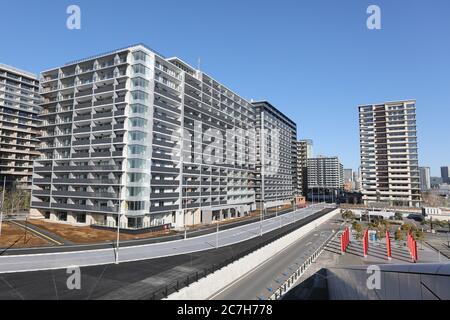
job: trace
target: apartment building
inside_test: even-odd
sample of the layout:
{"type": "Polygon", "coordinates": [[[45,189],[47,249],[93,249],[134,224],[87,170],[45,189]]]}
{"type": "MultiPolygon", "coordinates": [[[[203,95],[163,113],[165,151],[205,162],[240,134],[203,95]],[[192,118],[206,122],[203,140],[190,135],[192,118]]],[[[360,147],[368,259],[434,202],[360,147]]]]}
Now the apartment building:
{"type": "Polygon", "coordinates": [[[308,166],[308,189],[332,189],[336,190],[338,189],[342,189],[344,185],[344,169],[338,157],[332,157],[318,156],[307,160],[308,166]]]}
{"type": "Polygon", "coordinates": [[[297,176],[297,147],[296,142],[297,132],[297,128],[296,124],[267,101],[252,102],[255,109],[256,119],[256,165],[255,182],[256,202],[259,208],[268,208],[285,204],[293,201],[296,194],[297,176]]]}
{"type": "Polygon", "coordinates": [[[361,165],[363,199],[364,203],[383,202],[393,206],[417,206],[421,203],[416,122],[416,100],[407,100],[371,105],[359,106],[361,165]]]}
{"type": "Polygon", "coordinates": [[[3,186],[4,177],[6,177],[7,188],[30,188],[32,179],[33,161],[39,154],[36,149],[39,142],[37,138],[39,134],[38,129],[39,122],[38,114],[40,109],[39,82],[37,77],[31,73],[6,65],[0,63],[0,181],[3,186]]]}
{"type": "Polygon", "coordinates": [[[420,188],[422,192],[425,192],[431,189],[431,178],[430,167],[421,167],[419,168],[420,172],[420,188]]]}
{"type": "Polygon", "coordinates": [[[41,79],[43,133],[41,151],[43,155],[35,164],[33,180],[32,202],[33,214],[55,221],[84,224],[93,224],[115,227],[119,220],[121,228],[138,229],[168,224],[179,228],[226,218],[242,216],[255,209],[254,175],[255,165],[254,108],[249,102],[206,74],[192,67],[178,58],[166,58],[144,45],[140,44],[74,62],[42,73],[41,79]]]}
{"type": "Polygon", "coordinates": [[[307,177],[308,159],[313,157],[313,141],[309,139],[305,139],[303,140],[297,141],[297,193],[300,195],[306,196],[308,191],[308,181],[307,177]]]}
{"type": "Polygon", "coordinates": [[[445,183],[450,184],[450,174],[449,176],[450,170],[450,166],[442,166],[441,169],[441,174],[442,182],[445,183]]]}

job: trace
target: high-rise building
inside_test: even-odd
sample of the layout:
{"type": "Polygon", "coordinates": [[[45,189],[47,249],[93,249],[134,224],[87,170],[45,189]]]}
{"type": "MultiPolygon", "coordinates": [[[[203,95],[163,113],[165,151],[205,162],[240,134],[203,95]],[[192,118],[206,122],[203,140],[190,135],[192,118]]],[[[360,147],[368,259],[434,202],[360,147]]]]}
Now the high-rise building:
{"type": "Polygon", "coordinates": [[[308,164],[307,160],[313,156],[313,141],[309,139],[305,139],[303,140],[297,141],[297,193],[300,195],[306,196],[308,191],[307,174],[307,170],[308,164]]]}
{"type": "Polygon", "coordinates": [[[353,176],[354,184],[355,191],[361,191],[361,166],[360,168],[359,166],[358,171],[353,172],[353,176]]]}
{"type": "Polygon", "coordinates": [[[354,181],[353,178],[354,174],[353,169],[344,169],[344,183],[350,183],[354,181]]]}
{"type": "Polygon", "coordinates": [[[443,183],[447,183],[450,184],[450,175],[449,177],[450,170],[450,166],[445,166],[441,167],[441,176],[443,183]]]}
{"type": "Polygon", "coordinates": [[[344,169],[338,157],[330,157],[318,156],[320,157],[311,158],[307,160],[308,166],[308,189],[342,189],[344,185],[344,169]]]}
{"type": "Polygon", "coordinates": [[[296,142],[297,132],[297,128],[296,124],[267,101],[263,101],[252,103],[255,108],[256,118],[256,170],[255,181],[256,201],[258,206],[267,208],[284,204],[293,200],[296,193],[297,177],[297,146],[296,142]]]}
{"type": "Polygon", "coordinates": [[[344,189],[348,191],[354,190],[355,186],[354,187],[353,172],[354,174],[353,169],[344,169],[344,189]]]}
{"type": "Polygon", "coordinates": [[[2,185],[6,176],[7,188],[15,187],[18,188],[30,188],[32,179],[33,161],[40,154],[35,150],[39,142],[37,138],[39,134],[38,127],[40,122],[38,115],[40,109],[39,82],[38,78],[34,74],[9,66],[0,63],[0,185],[2,185]]]}
{"type": "Polygon", "coordinates": [[[44,100],[42,117],[43,121],[42,156],[34,165],[32,201],[33,214],[57,221],[86,224],[94,224],[115,227],[120,216],[120,227],[137,229],[169,223],[177,227],[206,223],[219,219],[242,216],[255,209],[254,173],[255,169],[255,144],[254,137],[255,109],[252,104],[206,74],[192,67],[178,58],[166,58],[141,44],[73,62],[42,73],[41,89],[44,100]]]}
{"type": "Polygon", "coordinates": [[[428,167],[420,167],[420,186],[422,193],[431,189],[431,179],[430,168],[428,167]]]}
{"type": "Polygon", "coordinates": [[[359,111],[362,183],[363,195],[363,200],[366,205],[375,202],[380,202],[395,206],[417,206],[421,203],[416,121],[416,104],[415,100],[402,101],[360,106],[359,111]]]}

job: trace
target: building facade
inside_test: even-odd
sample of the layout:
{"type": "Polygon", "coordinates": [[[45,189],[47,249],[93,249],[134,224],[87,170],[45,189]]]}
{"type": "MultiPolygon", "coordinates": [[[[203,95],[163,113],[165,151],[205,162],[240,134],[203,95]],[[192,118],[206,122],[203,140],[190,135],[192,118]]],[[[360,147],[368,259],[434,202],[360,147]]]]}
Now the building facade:
{"type": "Polygon", "coordinates": [[[38,127],[40,123],[38,116],[40,110],[39,81],[37,77],[29,72],[23,71],[7,65],[0,64],[0,183],[2,187],[5,177],[8,188],[30,188],[32,179],[33,162],[40,154],[35,150],[39,142],[38,139],[39,134],[38,127]]]}
{"type": "Polygon", "coordinates": [[[306,196],[308,191],[308,177],[307,173],[308,163],[308,159],[313,157],[313,141],[309,139],[305,139],[297,141],[297,193],[300,195],[306,196]]]}
{"type": "Polygon", "coordinates": [[[354,174],[353,169],[344,169],[344,189],[347,191],[351,191],[355,189],[355,185],[353,177],[354,174]]]}
{"type": "Polygon", "coordinates": [[[297,132],[297,128],[296,124],[267,101],[263,101],[252,103],[255,108],[256,118],[256,167],[255,180],[256,202],[259,208],[267,208],[284,204],[293,201],[296,194],[297,176],[297,147],[296,142],[297,132]]]}
{"type": "Polygon", "coordinates": [[[450,166],[445,166],[441,167],[441,176],[443,183],[447,183],[450,184],[450,174],[449,176],[450,170],[450,166]]]}
{"type": "Polygon", "coordinates": [[[416,100],[409,100],[371,105],[359,106],[359,113],[361,160],[361,166],[363,197],[364,203],[382,202],[394,206],[417,206],[421,203],[416,121],[416,100]]]}
{"type": "Polygon", "coordinates": [[[330,157],[318,156],[320,157],[311,158],[307,160],[308,164],[308,189],[342,189],[344,185],[344,169],[338,157],[330,157]]]}
{"type": "Polygon", "coordinates": [[[422,192],[425,192],[431,189],[431,180],[430,167],[420,167],[420,188],[422,192]]]}
{"type": "Polygon", "coordinates": [[[33,214],[55,221],[84,224],[93,224],[115,227],[120,219],[120,227],[138,229],[167,224],[177,227],[200,224],[231,217],[243,216],[255,208],[254,172],[255,168],[255,139],[254,135],[255,111],[250,103],[204,73],[191,67],[178,58],[166,58],[145,46],[140,44],[64,65],[42,73],[41,90],[44,99],[42,118],[43,122],[42,157],[35,163],[33,180],[32,203],[33,214]]]}

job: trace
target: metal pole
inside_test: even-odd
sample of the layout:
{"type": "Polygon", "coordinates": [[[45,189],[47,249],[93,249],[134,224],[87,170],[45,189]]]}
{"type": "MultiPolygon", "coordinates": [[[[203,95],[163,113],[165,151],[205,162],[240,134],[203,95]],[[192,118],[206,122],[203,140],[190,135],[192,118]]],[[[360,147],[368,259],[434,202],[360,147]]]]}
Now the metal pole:
{"type": "Polygon", "coordinates": [[[2,204],[0,214],[0,237],[2,233],[2,225],[3,217],[4,203],[5,199],[6,181],[6,176],[4,176],[3,188],[2,193],[2,204]]]}
{"type": "MultiPolygon", "coordinates": [[[[447,244],[450,249],[449,232],[450,234],[450,220],[448,220],[448,225],[447,240],[448,244],[447,244]]],[[[0,230],[1,232],[1,227],[0,230]]]]}
{"type": "Polygon", "coordinates": [[[117,215],[117,238],[116,251],[116,255],[115,264],[119,264],[119,250],[120,232],[120,216],[121,206],[121,202],[119,199],[119,203],[117,215]]]}
{"type": "Polygon", "coordinates": [[[219,247],[219,224],[217,223],[216,239],[216,249],[220,248],[219,247]]]}

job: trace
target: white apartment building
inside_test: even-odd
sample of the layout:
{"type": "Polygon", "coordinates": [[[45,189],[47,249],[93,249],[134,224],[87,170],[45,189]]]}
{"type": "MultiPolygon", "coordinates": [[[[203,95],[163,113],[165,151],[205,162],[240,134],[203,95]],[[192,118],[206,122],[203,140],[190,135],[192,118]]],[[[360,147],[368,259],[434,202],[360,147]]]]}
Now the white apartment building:
{"type": "Polygon", "coordinates": [[[416,122],[416,100],[406,100],[372,105],[359,106],[360,142],[362,186],[364,203],[382,202],[394,206],[417,206],[421,203],[416,122]]]}
{"type": "Polygon", "coordinates": [[[190,66],[178,58],[166,58],[145,46],[140,44],[74,62],[43,72],[41,78],[43,134],[40,149],[42,157],[35,162],[31,205],[33,215],[54,221],[76,224],[93,224],[115,228],[119,222],[122,228],[139,229],[168,224],[177,227],[209,223],[214,220],[243,216],[255,208],[254,172],[255,168],[255,142],[254,135],[255,111],[252,104],[206,74],[190,66]]]}

